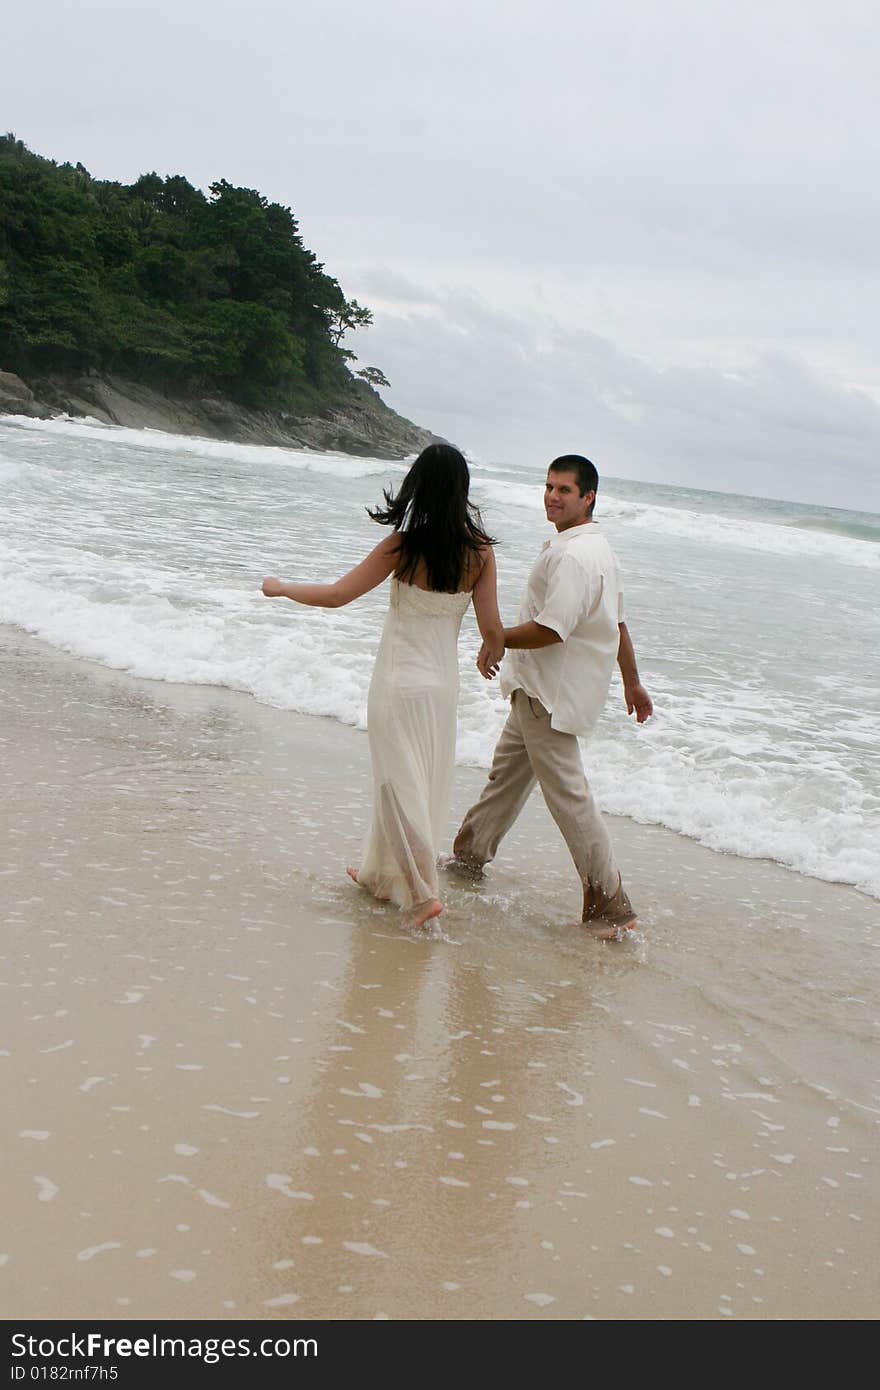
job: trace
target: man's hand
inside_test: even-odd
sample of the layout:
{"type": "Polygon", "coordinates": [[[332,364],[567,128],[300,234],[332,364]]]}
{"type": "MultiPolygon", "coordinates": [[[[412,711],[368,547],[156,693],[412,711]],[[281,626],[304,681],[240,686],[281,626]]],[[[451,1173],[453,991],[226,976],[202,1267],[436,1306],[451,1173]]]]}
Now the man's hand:
{"type": "Polygon", "coordinates": [[[628,714],[635,713],[637,722],[640,724],[646,721],[653,713],[653,703],[647,691],[639,681],[631,685],[624,687],[624,695],[628,714]]]}
{"type": "Polygon", "coordinates": [[[505,648],[503,642],[491,643],[483,641],[476,662],[480,674],[486,679],[491,681],[498,672],[505,648]]]}
{"type": "Polygon", "coordinates": [[[269,576],[264,579],[262,585],[262,592],[265,596],[272,597],[282,596],[284,591],[284,585],[282,581],[275,577],[269,576]]]}

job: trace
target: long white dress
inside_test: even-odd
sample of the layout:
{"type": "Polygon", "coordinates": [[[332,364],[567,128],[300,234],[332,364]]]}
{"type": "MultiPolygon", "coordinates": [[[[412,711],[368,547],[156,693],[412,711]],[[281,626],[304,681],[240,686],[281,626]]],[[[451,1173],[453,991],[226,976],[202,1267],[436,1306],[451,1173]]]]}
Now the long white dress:
{"type": "Polygon", "coordinates": [[[391,577],[390,601],[370,686],[368,701],[368,728],[373,784],[372,816],[357,881],[376,896],[406,908],[438,896],[437,855],[445,833],[451,800],[456,738],[456,717],[459,683],[457,644],[461,620],[471,600],[470,592],[446,593],[424,590],[391,577]]]}

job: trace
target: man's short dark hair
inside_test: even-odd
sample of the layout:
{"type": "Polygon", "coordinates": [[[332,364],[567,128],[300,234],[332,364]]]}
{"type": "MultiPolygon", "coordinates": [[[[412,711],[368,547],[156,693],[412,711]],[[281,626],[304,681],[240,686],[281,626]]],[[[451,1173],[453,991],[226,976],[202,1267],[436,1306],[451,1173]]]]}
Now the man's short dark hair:
{"type": "Polygon", "coordinates": [[[577,475],[578,488],[580,496],[584,497],[588,491],[598,491],[599,476],[594,464],[586,457],[574,454],[569,454],[554,459],[549,466],[549,472],[571,472],[577,475]]]}

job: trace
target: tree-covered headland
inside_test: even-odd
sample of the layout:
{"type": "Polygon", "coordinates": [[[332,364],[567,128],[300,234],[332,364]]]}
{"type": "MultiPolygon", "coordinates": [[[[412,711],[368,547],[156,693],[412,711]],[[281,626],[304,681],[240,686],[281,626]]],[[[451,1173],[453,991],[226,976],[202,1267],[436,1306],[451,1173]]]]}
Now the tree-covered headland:
{"type": "MultiPolygon", "coordinates": [[[[350,353],[342,344],[347,331],[370,324],[371,313],[346,295],[303,242],[291,209],[221,179],[205,194],[181,175],[144,174],[130,185],[94,179],[82,165],[58,164],[35,154],[11,134],[0,138],[0,367],[25,377],[92,370],[124,376],[165,390],[217,394],[250,408],[304,412],[335,403],[351,390],[350,353]]],[[[376,367],[360,373],[371,384],[387,384],[376,367]]]]}

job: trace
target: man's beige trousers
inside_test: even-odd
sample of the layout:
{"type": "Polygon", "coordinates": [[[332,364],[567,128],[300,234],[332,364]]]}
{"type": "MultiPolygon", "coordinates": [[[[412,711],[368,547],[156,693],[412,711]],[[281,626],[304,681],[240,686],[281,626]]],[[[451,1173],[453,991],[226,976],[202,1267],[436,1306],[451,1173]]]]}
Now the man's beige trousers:
{"type": "Polygon", "coordinates": [[[590,886],[609,898],[619,891],[620,876],[607,829],[586,780],[577,737],[551,729],[549,711],[536,699],[517,689],[512,696],[510,713],[495,750],[488,781],[477,803],[467,813],[453,844],[454,857],[476,868],[493,859],[499,844],[520,813],[537,780],[546,803],[563,836],[585,889],[590,886]]]}

